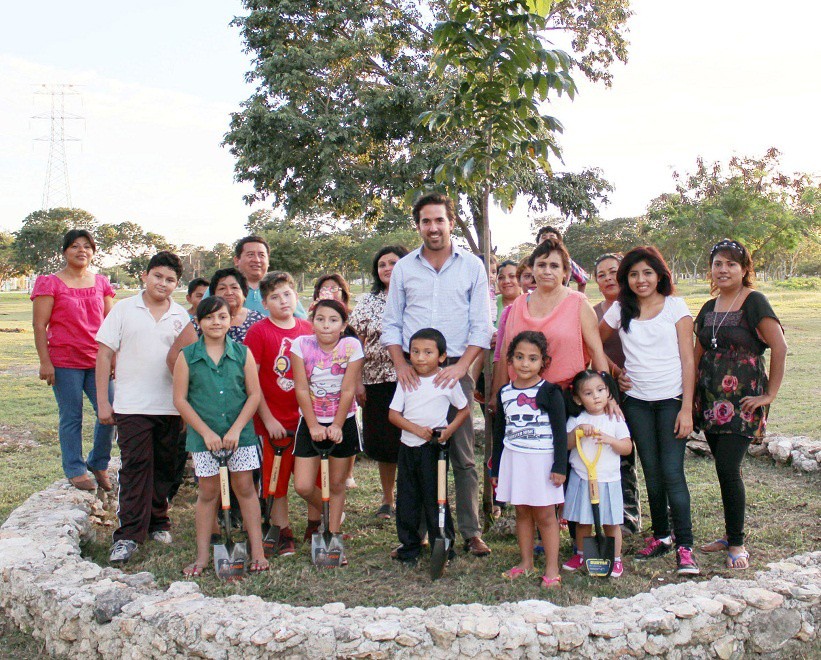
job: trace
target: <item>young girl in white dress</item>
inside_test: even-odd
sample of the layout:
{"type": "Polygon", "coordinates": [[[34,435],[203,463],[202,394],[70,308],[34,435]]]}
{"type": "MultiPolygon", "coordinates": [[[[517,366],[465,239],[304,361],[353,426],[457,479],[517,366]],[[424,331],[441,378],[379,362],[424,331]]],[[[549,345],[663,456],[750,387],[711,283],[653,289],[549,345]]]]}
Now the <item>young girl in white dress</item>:
{"type": "Polygon", "coordinates": [[[605,409],[610,400],[618,397],[618,389],[611,376],[605,372],[586,370],[576,375],[571,385],[572,402],[577,407],[567,422],[567,446],[571,450],[570,459],[571,470],[569,476],[564,509],[564,515],[567,520],[576,522],[576,554],[561,566],[564,570],[575,571],[584,566],[583,539],[592,535],[593,513],[590,497],[588,470],[576,446],[576,432],[579,428],[584,434],[580,444],[588,462],[593,462],[601,445],[601,452],[596,463],[596,469],[600,501],[600,517],[605,535],[614,538],[615,556],[611,577],[620,577],[623,572],[621,557],[622,534],[620,525],[624,522],[623,499],[621,485],[621,456],[629,455],[633,447],[629,429],[624,421],[607,415],[605,409]]]}
{"type": "Polygon", "coordinates": [[[502,574],[504,578],[514,579],[530,573],[534,569],[533,558],[534,527],[538,527],[544,544],[546,565],[541,585],[549,588],[562,586],[558,563],[559,543],[559,525],[555,507],[564,501],[563,485],[567,468],[567,457],[564,401],[559,387],[542,379],[540,375],[548,360],[546,339],[541,332],[525,331],[515,336],[509,346],[507,358],[517,377],[499,390],[494,428],[493,484],[496,488],[497,499],[515,505],[517,536],[521,557],[520,563],[502,574]]]}

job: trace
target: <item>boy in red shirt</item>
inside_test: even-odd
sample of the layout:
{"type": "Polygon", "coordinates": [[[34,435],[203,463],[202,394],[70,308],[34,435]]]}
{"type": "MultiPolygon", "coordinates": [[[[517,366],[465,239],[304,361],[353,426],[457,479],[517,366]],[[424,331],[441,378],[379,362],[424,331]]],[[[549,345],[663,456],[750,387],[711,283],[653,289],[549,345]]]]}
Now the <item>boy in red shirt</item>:
{"type": "MultiPolygon", "coordinates": [[[[296,337],[313,334],[313,328],[308,321],[294,317],[298,299],[294,280],[288,272],[276,271],[267,274],[260,282],[260,293],[263,305],[269,313],[269,317],[254,324],[247,332],[244,343],[248,346],[258,364],[260,384],[263,396],[257,413],[254,418],[255,431],[260,436],[263,449],[262,496],[266,497],[273,466],[274,450],[267,438],[283,442],[288,432],[295,432],[299,419],[299,409],[294,388],[290,354],[291,344],[296,337]]],[[[294,463],[293,442],[283,454],[270,517],[271,524],[280,526],[280,555],[290,555],[295,553],[295,542],[290,526],[287,494],[294,463]]],[[[308,509],[309,527],[320,519],[320,512],[308,509]]]]}

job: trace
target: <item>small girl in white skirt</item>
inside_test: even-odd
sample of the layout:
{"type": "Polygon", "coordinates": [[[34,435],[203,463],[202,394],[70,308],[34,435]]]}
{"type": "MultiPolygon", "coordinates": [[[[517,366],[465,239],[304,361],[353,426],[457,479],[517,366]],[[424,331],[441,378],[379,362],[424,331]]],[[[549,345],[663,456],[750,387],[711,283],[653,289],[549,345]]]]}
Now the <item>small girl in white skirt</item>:
{"type": "Polygon", "coordinates": [[[603,447],[596,466],[600,500],[600,518],[605,535],[615,538],[615,559],[611,577],[620,577],[623,572],[621,557],[622,534],[620,526],[623,522],[623,501],[620,471],[621,456],[629,455],[633,447],[629,430],[625,422],[609,416],[603,411],[612,397],[618,399],[618,388],[609,373],[586,370],[576,375],[571,385],[572,400],[570,413],[575,415],[567,420],[567,447],[571,450],[570,459],[571,468],[566,495],[563,515],[567,520],[576,522],[576,554],[561,566],[566,571],[575,571],[584,566],[583,539],[592,535],[593,515],[589,492],[588,471],[576,447],[575,431],[580,428],[584,434],[580,444],[589,463],[594,460],[599,444],[603,447]]]}
{"type": "Polygon", "coordinates": [[[517,377],[499,391],[493,432],[494,446],[492,474],[498,500],[515,505],[517,537],[522,562],[503,573],[503,578],[514,579],[530,573],[534,569],[533,558],[534,526],[539,528],[544,545],[546,565],[541,585],[545,587],[560,587],[559,554],[559,525],[555,507],[564,501],[563,485],[567,469],[565,409],[561,388],[543,380],[540,375],[548,361],[546,338],[541,332],[525,331],[515,336],[510,343],[506,357],[517,377]]]}

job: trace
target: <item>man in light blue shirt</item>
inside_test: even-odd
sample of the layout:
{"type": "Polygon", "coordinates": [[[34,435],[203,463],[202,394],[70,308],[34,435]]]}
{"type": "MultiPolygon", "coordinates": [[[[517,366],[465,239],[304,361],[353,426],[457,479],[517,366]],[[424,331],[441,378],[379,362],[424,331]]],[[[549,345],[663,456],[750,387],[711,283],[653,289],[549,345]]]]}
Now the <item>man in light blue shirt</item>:
{"type": "MultiPolygon", "coordinates": [[[[424,245],[397,262],[392,274],[384,316],[381,343],[386,346],[395,367],[399,384],[405,389],[415,390],[420,382],[417,375],[406,359],[410,337],[421,328],[431,327],[441,331],[447,342],[447,363],[433,381],[441,387],[454,387],[458,382],[469,401],[473,400],[474,383],[469,372],[470,366],[483,350],[488,349],[493,331],[490,316],[487,276],[483,264],[477,257],[453,244],[451,237],[456,215],[453,201],[445,195],[433,193],[419,199],[413,207],[413,218],[424,245]]],[[[478,476],[475,465],[473,424],[470,416],[452,437],[450,451],[456,489],[456,511],[459,530],[465,540],[465,550],[479,557],[491,553],[482,539],[478,515],[478,476]]]]}

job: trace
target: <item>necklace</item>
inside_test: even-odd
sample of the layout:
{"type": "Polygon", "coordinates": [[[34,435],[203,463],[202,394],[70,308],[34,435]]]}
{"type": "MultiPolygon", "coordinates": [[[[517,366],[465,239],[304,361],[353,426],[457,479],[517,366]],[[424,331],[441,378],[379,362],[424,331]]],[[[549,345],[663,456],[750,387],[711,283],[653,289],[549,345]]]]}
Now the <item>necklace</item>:
{"type": "MultiPolygon", "coordinates": [[[[724,315],[718,325],[713,324],[712,331],[711,347],[714,351],[718,348],[717,337],[718,331],[726,319],[732,308],[742,292],[744,287],[742,286],[728,308],[724,313],[724,315]]],[[[717,316],[717,312],[715,311],[715,307],[717,307],[718,300],[717,298],[713,313],[717,316]]]]}

